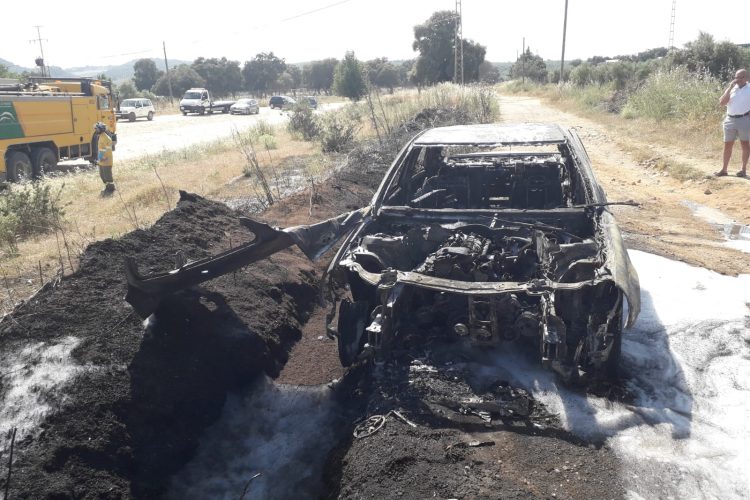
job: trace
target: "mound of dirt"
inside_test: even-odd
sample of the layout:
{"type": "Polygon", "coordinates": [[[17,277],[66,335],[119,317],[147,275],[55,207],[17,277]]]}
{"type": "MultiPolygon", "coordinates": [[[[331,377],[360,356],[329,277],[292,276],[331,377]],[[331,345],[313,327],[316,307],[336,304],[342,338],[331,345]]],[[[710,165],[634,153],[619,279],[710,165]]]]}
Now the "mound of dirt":
{"type": "MultiPolygon", "coordinates": [[[[179,205],[147,230],[138,230],[117,240],[109,239],[89,246],[76,273],[44,288],[0,322],[0,359],[17,359],[27,355],[21,370],[31,370],[41,361],[22,346],[34,345],[37,353],[64,340],[75,347],[70,355],[75,375],[65,385],[36,386],[36,405],[51,410],[39,429],[17,435],[9,492],[9,498],[154,498],[160,495],[168,478],[191,458],[201,432],[218,417],[228,392],[252,382],[261,372],[276,377],[292,345],[300,336],[300,326],[311,312],[317,293],[317,272],[300,252],[289,249],[237,272],[211,281],[200,291],[185,292],[165,302],[145,325],[124,300],[126,288],[123,266],[125,256],[136,256],[142,273],[172,269],[177,251],[191,260],[218,253],[253,237],[238,224],[237,214],[218,203],[182,192],[179,205]]],[[[5,401],[13,389],[5,370],[0,368],[0,400],[5,401]]],[[[8,441],[3,431],[0,491],[5,487],[8,441]]],[[[14,408],[12,415],[16,420],[35,408],[14,408]]]]}

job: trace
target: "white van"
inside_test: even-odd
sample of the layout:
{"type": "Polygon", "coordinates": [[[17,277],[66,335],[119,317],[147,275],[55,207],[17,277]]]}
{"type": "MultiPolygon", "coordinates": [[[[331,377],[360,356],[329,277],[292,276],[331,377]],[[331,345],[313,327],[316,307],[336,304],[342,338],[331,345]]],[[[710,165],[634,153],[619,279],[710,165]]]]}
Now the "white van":
{"type": "Polygon", "coordinates": [[[126,118],[132,122],[139,118],[145,118],[150,121],[154,119],[155,109],[150,99],[142,98],[133,98],[129,99],[126,99],[120,102],[119,109],[116,110],[116,116],[117,120],[126,118]]]}

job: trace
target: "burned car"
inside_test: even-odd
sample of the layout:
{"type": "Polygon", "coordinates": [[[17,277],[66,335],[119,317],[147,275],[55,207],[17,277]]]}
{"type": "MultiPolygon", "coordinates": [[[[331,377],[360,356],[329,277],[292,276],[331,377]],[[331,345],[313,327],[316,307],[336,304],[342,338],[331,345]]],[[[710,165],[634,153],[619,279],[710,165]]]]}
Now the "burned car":
{"type": "Polygon", "coordinates": [[[252,243],[209,259],[193,262],[161,276],[141,277],[134,261],[128,262],[129,300],[143,316],[153,311],[162,295],[198,283],[296,244],[311,258],[316,258],[344,238],[324,277],[332,305],[328,329],[337,338],[341,364],[348,366],[362,358],[380,355],[404,338],[446,336],[481,346],[499,346],[508,341],[526,341],[537,345],[542,362],[568,380],[614,376],[619,358],[623,325],[632,326],[640,309],[639,283],[602,189],[596,181],[587,153],[574,131],[547,124],[492,124],[434,128],[417,135],[400,151],[368,207],[319,224],[279,230],[248,219],[244,223],[256,235],[252,243]]]}

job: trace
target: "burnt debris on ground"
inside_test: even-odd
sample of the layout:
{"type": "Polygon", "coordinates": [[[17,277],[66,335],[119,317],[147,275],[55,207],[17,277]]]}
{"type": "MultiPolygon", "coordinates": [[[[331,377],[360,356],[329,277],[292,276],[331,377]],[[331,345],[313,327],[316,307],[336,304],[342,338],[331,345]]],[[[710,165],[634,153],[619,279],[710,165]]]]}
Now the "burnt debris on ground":
{"type": "MultiPolygon", "coordinates": [[[[206,284],[203,292],[190,291],[172,298],[144,325],[123,299],[126,289],[123,263],[125,256],[136,256],[143,270],[172,268],[177,252],[192,260],[216,253],[251,236],[238,223],[237,215],[221,204],[183,193],[177,208],[163,217],[151,228],[91,245],[82,257],[79,271],[44,289],[18,308],[0,323],[0,352],[7,357],[26,344],[52,345],[71,337],[78,340],[71,356],[78,373],[63,389],[38,394],[39,405],[51,406],[52,411],[37,433],[17,438],[9,494],[11,498],[153,498],[159,495],[170,475],[177,471],[191,457],[202,431],[218,417],[228,392],[250,383],[261,373],[276,377],[312,308],[317,294],[316,272],[301,253],[291,250],[206,284]]],[[[0,386],[0,398],[11,388],[0,386]]],[[[2,441],[4,458],[8,442],[2,441]]],[[[5,462],[0,468],[5,482],[5,462]]]]}
{"type": "MultiPolygon", "coordinates": [[[[325,462],[321,498],[503,497],[615,497],[622,493],[617,477],[618,463],[607,448],[581,443],[560,429],[556,421],[524,391],[502,380],[479,386],[454,364],[419,352],[395,356],[391,362],[376,366],[358,365],[344,374],[337,362],[335,343],[325,337],[324,309],[316,309],[318,278],[326,260],[314,265],[293,248],[168,299],[145,326],[123,299],[127,287],[122,263],[127,255],[136,257],[142,274],[175,268],[175,261],[200,259],[248,241],[251,236],[240,224],[236,213],[221,204],[183,193],[178,206],[150,228],[89,246],[76,273],[48,286],[0,322],[0,359],[62,345],[71,349],[74,374],[65,384],[38,391],[37,400],[51,409],[37,430],[16,440],[9,498],[158,498],[166,494],[169,482],[186,472],[207,429],[219,420],[226,400],[243,400],[266,374],[287,384],[321,384],[341,375],[341,381],[333,385],[337,403],[346,406],[345,423],[335,420],[346,438],[335,446],[325,462]],[[366,437],[355,439],[351,433],[362,419],[381,416],[383,424],[366,437]]],[[[402,127],[402,136],[388,139],[387,144],[367,143],[348,153],[346,164],[320,187],[315,204],[307,193],[296,193],[262,213],[264,221],[281,226],[308,224],[366,205],[403,140],[424,127],[463,122],[466,118],[444,110],[427,110],[402,127]]],[[[8,441],[0,434],[0,492],[5,486],[8,441]]],[[[0,399],[9,392],[7,371],[0,367],[0,399]]],[[[20,369],[27,370],[39,360],[31,354],[20,369]]]]}

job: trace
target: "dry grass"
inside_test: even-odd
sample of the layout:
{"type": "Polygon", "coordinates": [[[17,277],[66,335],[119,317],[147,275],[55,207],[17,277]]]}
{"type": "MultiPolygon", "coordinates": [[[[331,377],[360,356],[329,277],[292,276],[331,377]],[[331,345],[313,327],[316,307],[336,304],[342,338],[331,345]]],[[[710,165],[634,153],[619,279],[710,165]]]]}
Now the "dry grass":
{"type": "MultiPolygon", "coordinates": [[[[658,121],[646,118],[624,118],[621,114],[609,113],[596,103],[612,93],[600,87],[595,89],[586,89],[577,94],[563,92],[555,85],[516,87],[500,86],[501,91],[510,91],[538,97],[560,110],[588,118],[604,125],[618,138],[618,144],[623,150],[632,153],[637,161],[648,163],[664,171],[669,175],[679,180],[694,180],[702,178],[719,167],[723,142],[720,121],[707,119],[699,120],[691,120],[675,118],[664,121],[658,121]],[[680,151],[682,155],[667,154],[665,150],[680,151]]],[[[738,150],[733,159],[737,160],[739,156],[738,150]]]]}
{"type": "MultiPolygon", "coordinates": [[[[260,194],[257,178],[248,174],[246,158],[231,138],[227,138],[122,162],[115,162],[114,173],[117,190],[114,196],[105,199],[100,196],[103,185],[95,168],[39,181],[50,185],[53,192],[61,191],[60,202],[64,208],[66,216],[61,230],[45,236],[18,242],[16,255],[0,253],[0,306],[5,313],[11,311],[15,302],[32,294],[44,283],[63,273],[69,274],[77,269],[79,257],[90,243],[106,238],[117,238],[135,229],[149,227],[177,203],[180,189],[223,201],[236,208],[261,209],[263,203],[252,203],[260,194]]],[[[285,124],[272,127],[263,122],[246,133],[252,139],[258,160],[275,197],[279,198],[295,190],[320,181],[336,166],[336,157],[320,154],[320,143],[294,140],[285,129],[285,124]],[[270,132],[275,140],[275,149],[265,149],[258,138],[270,132]]],[[[379,111],[392,126],[426,107],[463,107],[476,111],[470,118],[480,121],[488,119],[497,111],[496,104],[486,102],[488,94],[486,89],[475,92],[457,87],[441,86],[420,94],[408,92],[392,95],[383,95],[379,111]]],[[[346,107],[337,112],[346,120],[354,120],[362,124],[357,138],[374,137],[375,133],[363,104],[346,107]]]]}
{"type": "MultiPolygon", "coordinates": [[[[176,204],[181,189],[214,199],[252,198],[254,180],[243,176],[245,159],[232,143],[229,139],[115,164],[114,173],[117,189],[113,197],[105,198],[100,196],[103,185],[95,168],[39,181],[51,186],[53,191],[61,190],[60,202],[65,209],[66,217],[61,231],[18,243],[17,255],[0,251],[0,312],[9,312],[15,302],[31,295],[44,283],[62,274],[69,274],[77,269],[78,259],[88,244],[106,237],[117,238],[135,229],[148,227],[176,204]]],[[[276,129],[277,150],[260,150],[258,156],[262,168],[267,171],[270,178],[275,179],[281,175],[275,169],[292,157],[318,154],[314,144],[292,140],[284,131],[276,129]]],[[[278,179],[279,184],[284,184],[285,179],[278,179]]]]}

